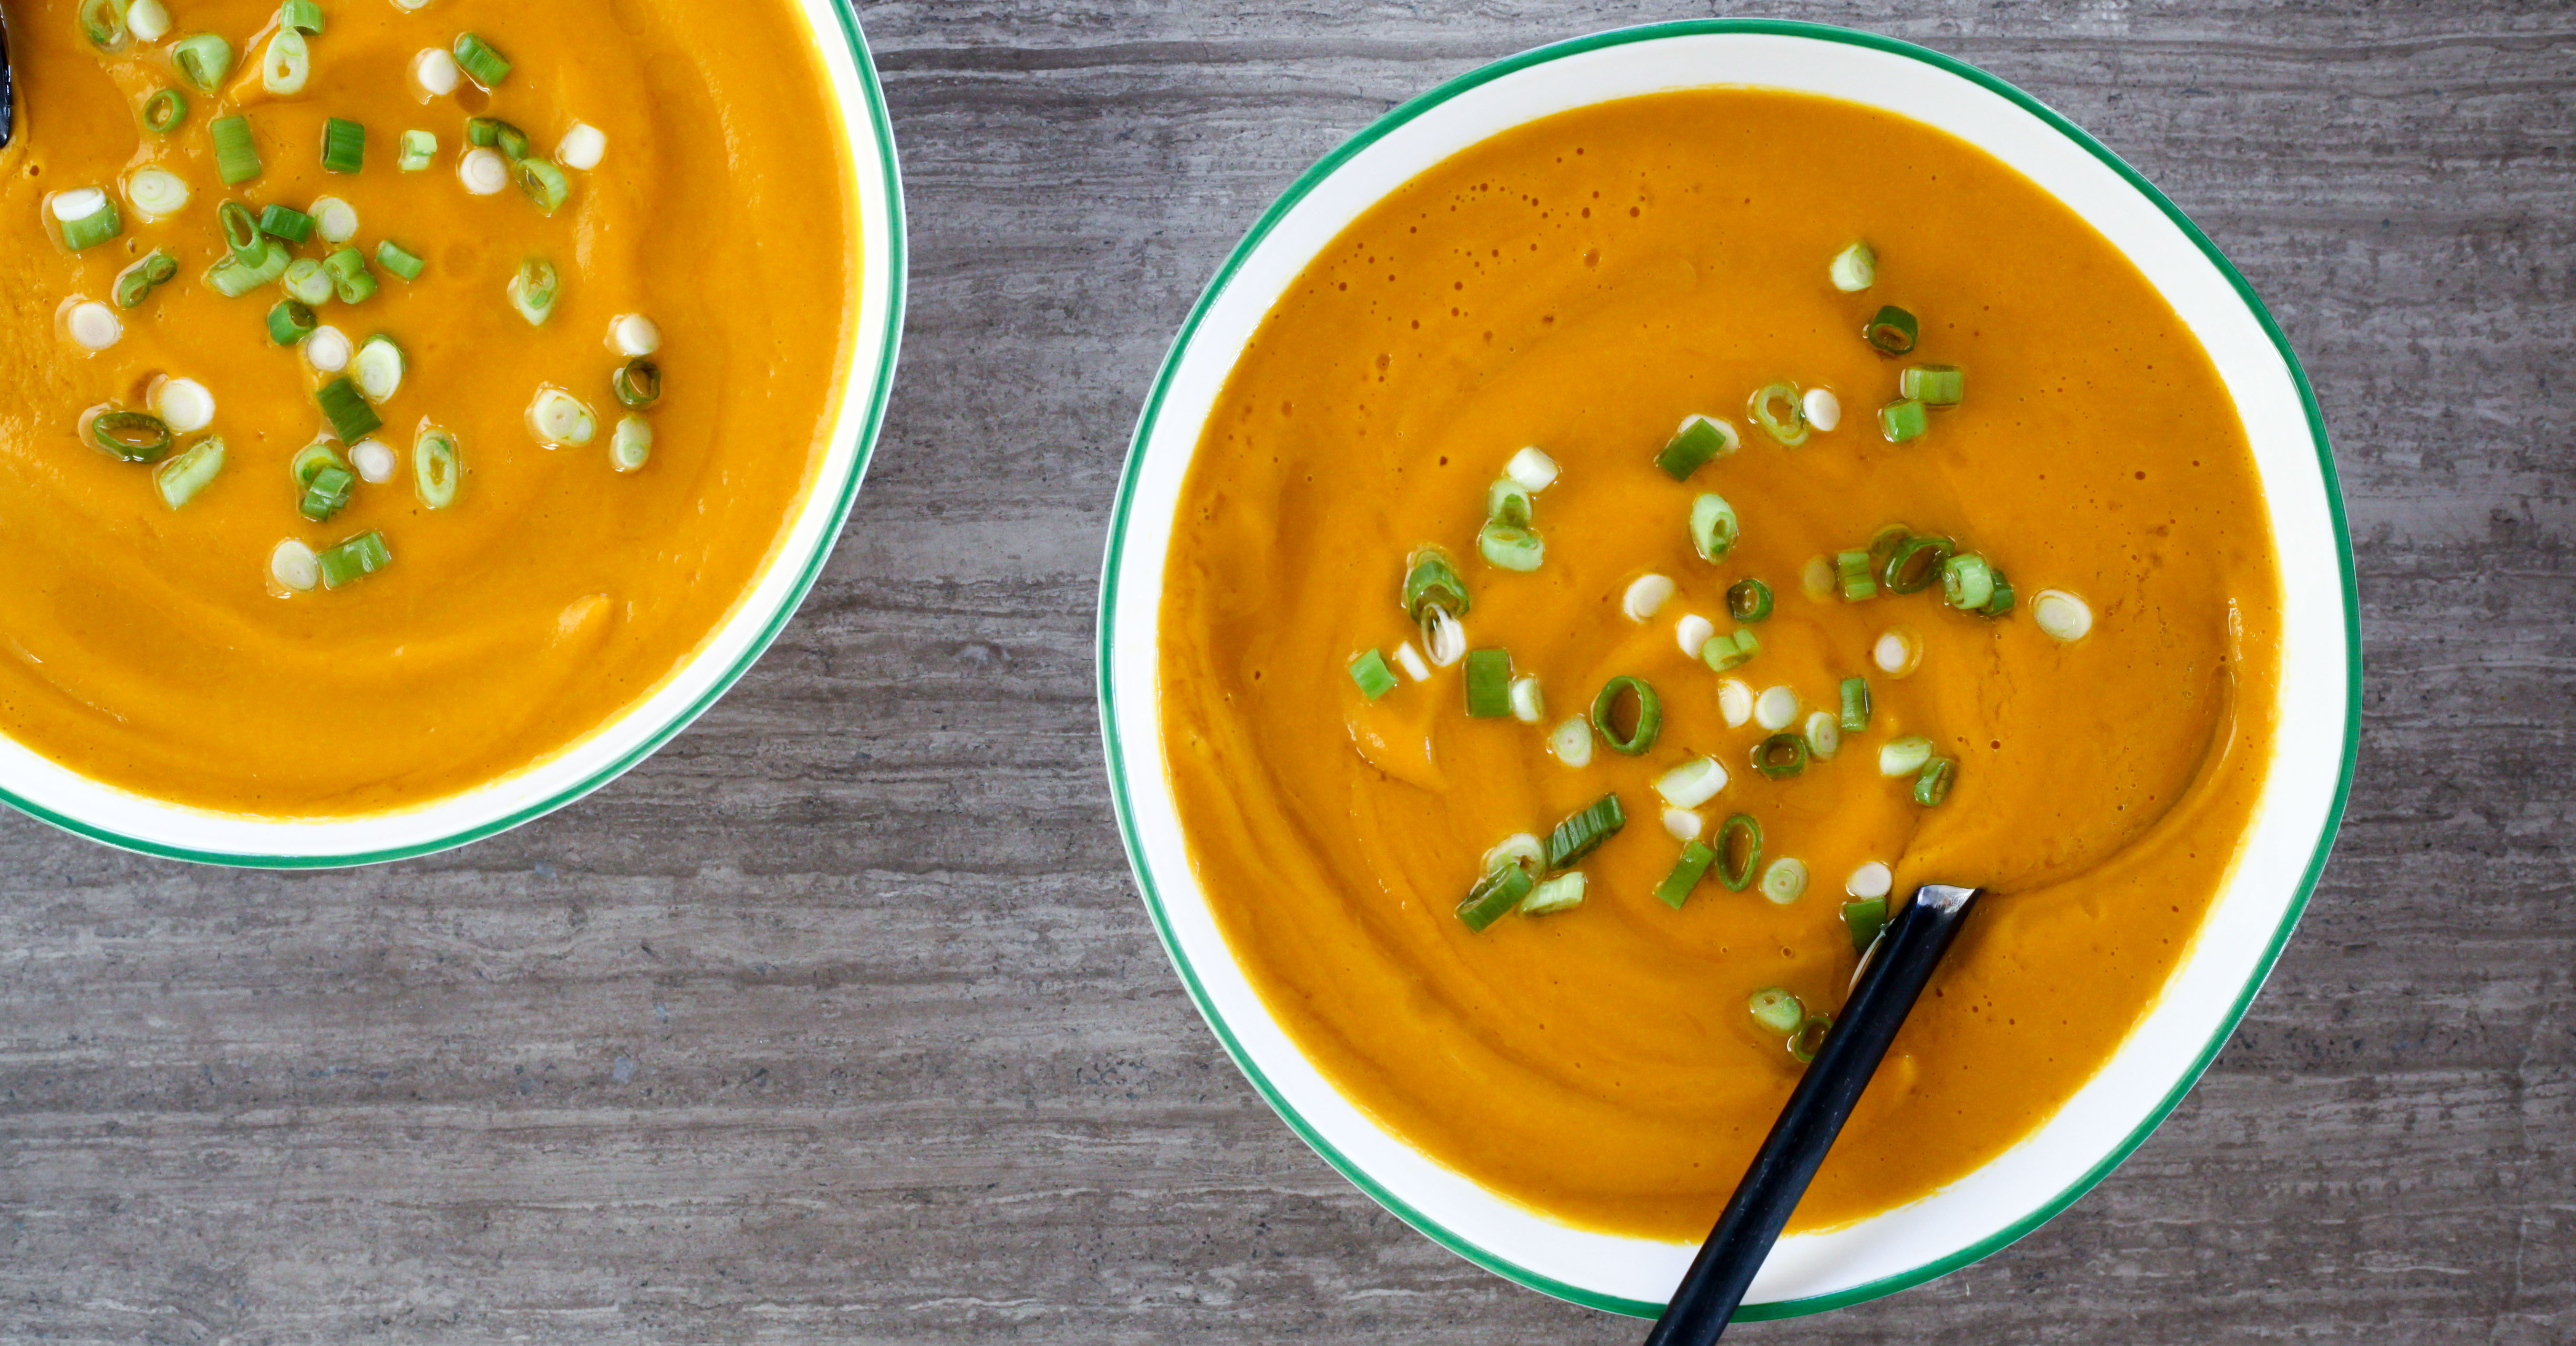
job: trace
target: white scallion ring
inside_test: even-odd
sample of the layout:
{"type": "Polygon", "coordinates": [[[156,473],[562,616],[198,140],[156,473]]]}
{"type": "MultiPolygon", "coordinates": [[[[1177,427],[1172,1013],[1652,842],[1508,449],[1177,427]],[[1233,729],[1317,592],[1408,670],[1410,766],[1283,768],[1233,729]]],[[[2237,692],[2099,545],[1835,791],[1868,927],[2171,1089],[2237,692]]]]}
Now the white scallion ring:
{"type": "Polygon", "coordinates": [[[1799,709],[1799,700],[1794,690],[1784,685],[1775,685],[1762,691],[1754,701],[1753,718],[1762,729],[1774,732],[1784,731],[1796,720],[1799,709]]]}
{"type": "Polygon", "coordinates": [[[212,423],[217,410],[215,398],[203,384],[193,379],[164,377],[155,380],[148,390],[147,400],[155,415],[159,416],[175,435],[195,434],[212,423]]]}
{"type": "Polygon", "coordinates": [[[458,161],[458,177],[469,193],[485,196],[498,194],[509,185],[509,167],[504,157],[491,147],[475,147],[468,150],[458,161]]]}
{"type": "Polygon", "coordinates": [[[1665,575],[1650,573],[1637,577],[1625,590],[1622,601],[1623,612],[1634,622],[1650,621],[1676,591],[1677,587],[1673,580],[1665,575]]]}
{"type": "Polygon", "coordinates": [[[1718,683],[1717,699],[1722,718],[1728,727],[1740,727],[1750,721],[1754,712],[1755,698],[1748,684],[1739,679],[1727,678],[1718,683]]]}
{"type": "Polygon", "coordinates": [[[585,123],[576,122],[566,132],[559,144],[555,158],[564,166],[582,171],[595,170],[603,159],[607,141],[604,132],[585,123]]]}

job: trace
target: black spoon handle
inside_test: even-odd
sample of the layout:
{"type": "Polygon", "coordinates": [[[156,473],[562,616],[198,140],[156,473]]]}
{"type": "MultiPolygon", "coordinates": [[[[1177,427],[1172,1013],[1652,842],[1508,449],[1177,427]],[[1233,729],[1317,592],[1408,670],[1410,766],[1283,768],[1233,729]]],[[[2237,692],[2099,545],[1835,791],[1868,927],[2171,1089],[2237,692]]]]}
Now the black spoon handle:
{"type": "Polygon", "coordinates": [[[1978,890],[1928,884],[1891,920],[1865,958],[1843,1010],[1783,1110],[1667,1308],[1647,1337],[1647,1346],[1706,1346],[1717,1341],[1933,972],[1961,928],[1978,890]]]}
{"type": "Polygon", "coordinates": [[[0,148],[6,148],[14,138],[15,120],[14,86],[9,51],[7,18],[4,10],[0,10],[0,148]]]}

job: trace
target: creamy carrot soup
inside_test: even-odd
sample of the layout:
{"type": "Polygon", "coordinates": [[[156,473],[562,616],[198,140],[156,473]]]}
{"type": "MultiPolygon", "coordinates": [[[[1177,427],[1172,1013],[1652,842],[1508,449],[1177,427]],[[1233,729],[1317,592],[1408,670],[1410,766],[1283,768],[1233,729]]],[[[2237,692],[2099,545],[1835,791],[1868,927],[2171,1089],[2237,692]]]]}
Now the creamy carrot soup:
{"type": "Polygon", "coordinates": [[[15,239],[0,259],[0,732],[88,777],[163,800],[256,816],[340,816],[418,805],[525,768],[589,734],[675,672],[738,604],[815,478],[849,331],[856,223],[832,91],[804,26],[787,0],[87,0],[12,0],[10,34],[21,99],[19,136],[0,156],[0,216],[15,239]]]}
{"type": "Polygon", "coordinates": [[[2099,235],[2034,185],[1967,143],[1882,112],[1790,93],[1712,89],[1659,95],[1557,115],[1477,145],[1401,188],[1339,237],[1276,305],[1234,370],[1192,462],[1168,564],[1159,673],[1170,771],[1195,864],[1235,954],[1301,1047],[1348,1095],[1423,1151],[1494,1190],[1572,1224],[1681,1240],[1704,1235],[1842,1000],[1860,948],[1920,882],[1993,886],[1827,1163],[1792,1227],[1830,1227],[1928,1194],[2011,1146],[2088,1079],[2163,986],[2232,861],[2264,777],[2277,691],[2278,573],[2245,432],[2207,354],[2142,276],[2099,235]]]}

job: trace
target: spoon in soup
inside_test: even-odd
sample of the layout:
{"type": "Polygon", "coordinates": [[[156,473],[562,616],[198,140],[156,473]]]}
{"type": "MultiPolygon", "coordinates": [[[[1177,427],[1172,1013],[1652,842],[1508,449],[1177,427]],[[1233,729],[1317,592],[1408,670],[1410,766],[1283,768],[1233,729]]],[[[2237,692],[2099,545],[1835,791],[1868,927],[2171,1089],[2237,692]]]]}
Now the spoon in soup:
{"type": "Polygon", "coordinates": [[[2149,835],[2218,770],[2234,737],[2233,680],[2222,667],[2203,710],[2208,737],[2158,761],[2101,764],[2087,777],[2052,781],[2067,818],[2115,818],[2121,821],[2099,829],[2065,828],[2043,842],[1996,816],[1970,821],[1910,853],[1909,866],[1927,872],[1979,876],[1976,885],[1924,884],[1882,929],[1864,953],[1843,1006],[1666,1309],[1646,1338],[1647,1346],[1704,1346],[1717,1342],[1912,1009],[1974,909],[2002,894],[2034,892],[2097,868],[2149,835]]]}
{"type": "Polygon", "coordinates": [[[5,9],[0,9],[0,148],[6,148],[14,138],[15,108],[14,89],[9,52],[8,27],[5,9]]]}

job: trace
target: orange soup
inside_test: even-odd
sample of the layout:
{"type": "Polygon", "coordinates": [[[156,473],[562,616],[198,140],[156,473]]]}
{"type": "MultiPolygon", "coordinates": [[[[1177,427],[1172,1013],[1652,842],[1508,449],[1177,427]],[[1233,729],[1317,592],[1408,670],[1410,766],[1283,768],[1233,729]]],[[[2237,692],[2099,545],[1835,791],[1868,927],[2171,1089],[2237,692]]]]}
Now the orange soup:
{"type": "Polygon", "coordinates": [[[263,817],[349,816],[420,804],[499,778],[564,750],[657,687],[703,645],[753,583],[816,476],[850,331],[857,219],[832,89],[803,22],[787,0],[321,0],[21,0],[10,7],[21,129],[0,158],[0,213],[17,236],[0,269],[0,574],[0,732],[85,776],[165,801],[263,817]]]}
{"type": "Polygon", "coordinates": [[[2231,865],[2264,778],[2278,688],[2279,579],[2246,434],[2208,355],[2136,268],[2062,204],[1979,149],[1899,116],[1805,95],[1733,89],[1668,93],[1563,113],[1478,144],[1399,189],[1334,240],[1271,312],[1235,368],[1194,456],[1167,565],[1159,675],[1170,772],[1196,869],[1237,958],[1304,1051],[1356,1102],[1421,1150],[1496,1191],[1572,1224],[1676,1240],[1703,1237],[1787,1095],[1887,909],[1925,881],[1992,887],[1801,1206],[1794,1229],[1838,1225],[1931,1193],[2013,1145],[2094,1073],[2161,989],[2231,865]]]}

